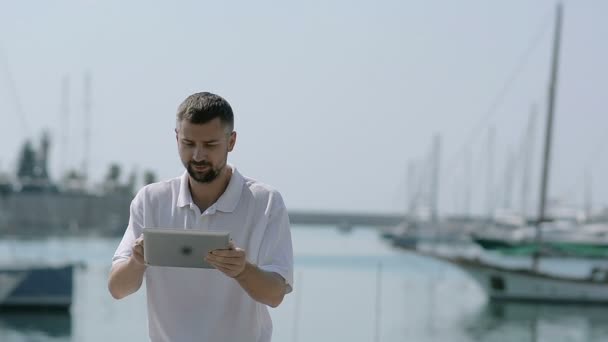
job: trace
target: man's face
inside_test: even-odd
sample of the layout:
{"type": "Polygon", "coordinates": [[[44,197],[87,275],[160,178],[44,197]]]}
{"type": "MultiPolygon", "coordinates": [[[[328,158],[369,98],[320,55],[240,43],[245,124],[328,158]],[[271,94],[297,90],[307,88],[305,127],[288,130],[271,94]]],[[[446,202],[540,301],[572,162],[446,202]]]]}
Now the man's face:
{"type": "Polygon", "coordinates": [[[176,129],[176,136],[178,145],[178,149],[181,161],[192,179],[201,183],[210,183],[215,179],[225,167],[227,162],[227,154],[232,151],[236,140],[236,132],[227,132],[226,128],[222,125],[219,117],[205,124],[194,124],[184,119],[176,129]]]}

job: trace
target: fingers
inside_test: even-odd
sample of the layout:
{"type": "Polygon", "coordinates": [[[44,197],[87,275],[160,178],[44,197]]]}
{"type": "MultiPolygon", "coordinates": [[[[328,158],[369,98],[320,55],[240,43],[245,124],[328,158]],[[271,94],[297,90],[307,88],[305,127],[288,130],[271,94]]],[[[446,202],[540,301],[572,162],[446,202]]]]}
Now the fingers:
{"type": "Polygon", "coordinates": [[[225,270],[228,271],[234,271],[238,270],[242,268],[242,266],[215,262],[211,260],[208,260],[208,263],[219,269],[225,270]]]}
{"type": "Polygon", "coordinates": [[[244,250],[237,247],[231,242],[230,247],[232,249],[221,249],[212,251],[205,256],[205,261],[207,262],[220,271],[228,276],[233,278],[242,272],[246,264],[246,254],[244,250]]]}
{"type": "Polygon", "coordinates": [[[212,254],[208,254],[205,258],[206,261],[212,263],[210,262],[216,263],[222,265],[240,265],[244,263],[244,258],[238,257],[227,257],[217,256],[212,254]]]}
{"type": "Polygon", "coordinates": [[[211,255],[223,257],[230,257],[234,258],[236,257],[240,258],[245,256],[245,251],[242,249],[237,247],[233,249],[221,249],[215,250],[210,252],[211,255]]]}
{"type": "Polygon", "coordinates": [[[138,247],[136,246],[141,246],[143,249],[143,236],[141,236],[135,240],[133,244],[133,248],[138,247]]]}
{"type": "Polygon", "coordinates": [[[218,263],[211,260],[208,260],[209,263],[218,270],[230,277],[233,278],[237,277],[238,275],[242,273],[245,267],[245,264],[239,265],[231,265],[222,263],[218,263]]]}
{"type": "Polygon", "coordinates": [[[216,250],[212,251],[207,254],[206,259],[213,261],[217,263],[221,263],[233,265],[239,265],[245,263],[246,254],[244,250],[239,248],[232,250],[216,250]]]}
{"type": "Polygon", "coordinates": [[[133,245],[132,249],[132,253],[134,258],[138,263],[142,264],[145,262],[144,259],[144,251],[143,240],[143,236],[141,236],[137,239],[136,239],[133,245]]]}
{"type": "Polygon", "coordinates": [[[134,244],[132,249],[134,253],[136,252],[143,255],[144,251],[143,240],[143,236],[135,240],[134,244]]]}

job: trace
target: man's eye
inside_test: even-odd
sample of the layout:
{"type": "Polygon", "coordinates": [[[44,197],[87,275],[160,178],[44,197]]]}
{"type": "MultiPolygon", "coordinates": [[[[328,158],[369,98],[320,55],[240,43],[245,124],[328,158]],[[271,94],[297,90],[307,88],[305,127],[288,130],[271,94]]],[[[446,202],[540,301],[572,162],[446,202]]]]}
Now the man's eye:
{"type": "Polygon", "coordinates": [[[183,144],[187,146],[192,146],[195,145],[191,142],[187,141],[183,141],[183,144]]]}

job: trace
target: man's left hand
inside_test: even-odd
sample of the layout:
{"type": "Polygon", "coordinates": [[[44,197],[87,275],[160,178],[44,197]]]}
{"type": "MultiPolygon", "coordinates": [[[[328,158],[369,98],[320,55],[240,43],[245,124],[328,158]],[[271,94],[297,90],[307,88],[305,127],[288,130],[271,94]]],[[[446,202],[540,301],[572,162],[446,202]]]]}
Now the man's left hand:
{"type": "Polygon", "coordinates": [[[231,240],[228,249],[219,249],[209,252],[205,258],[206,263],[207,262],[223,273],[232,278],[235,278],[242,274],[246,266],[246,254],[244,250],[235,246],[231,240]]]}

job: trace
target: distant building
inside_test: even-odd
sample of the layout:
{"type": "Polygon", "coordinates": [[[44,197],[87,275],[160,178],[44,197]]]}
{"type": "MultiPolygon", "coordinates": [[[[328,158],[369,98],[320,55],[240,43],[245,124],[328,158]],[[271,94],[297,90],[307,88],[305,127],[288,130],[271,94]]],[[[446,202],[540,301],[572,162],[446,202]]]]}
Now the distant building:
{"type": "Polygon", "coordinates": [[[121,234],[128,224],[130,203],[134,194],[134,174],[125,185],[119,182],[120,167],[114,164],[110,168],[112,177],[106,180],[99,191],[92,191],[86,188],[86,176],[76,170],[69,171],[60,183],[56,183],[51,180],[48,170],[48,159],[51,142],[48,135],[43,133],[38,150],[29,141],[25,142],[20,153],[16,173],[16,177],[13,181],[7,174],[0,174],[0,235],[35,236],[52,234],[57,235],[114,235],[121,234]]]}

